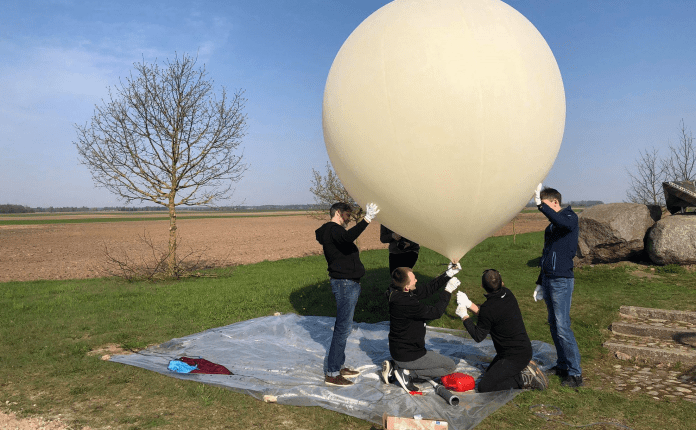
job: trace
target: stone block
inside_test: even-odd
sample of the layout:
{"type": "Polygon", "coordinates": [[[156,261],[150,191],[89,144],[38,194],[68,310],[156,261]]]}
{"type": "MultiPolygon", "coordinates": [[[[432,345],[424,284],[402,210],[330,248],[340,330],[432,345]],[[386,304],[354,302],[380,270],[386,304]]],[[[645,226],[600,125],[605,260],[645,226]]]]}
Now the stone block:
{"type": "Polygon", "coordinates": [[[662,212],[659,206],[655,206],[630,203],[614,203],[593,206],[583,211],[578,217],[579,225],[579,236],[576,262],[578,265],[615,262],[641,258],[643,255],[646,233],[661,216],[662,212]]]}

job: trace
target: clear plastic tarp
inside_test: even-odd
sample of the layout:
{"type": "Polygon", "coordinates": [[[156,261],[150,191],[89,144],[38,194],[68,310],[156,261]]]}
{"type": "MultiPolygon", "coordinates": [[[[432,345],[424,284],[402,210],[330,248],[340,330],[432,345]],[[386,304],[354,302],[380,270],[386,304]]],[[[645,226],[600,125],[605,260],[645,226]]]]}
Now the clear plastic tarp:
{"type": "MultiPolygon", "coordinates": [[[[513,390],[490,393],[456,393],[460,400],[459,406],[451,406],[427,384],[417,384],[424,391],[422,396],[410,396],[401,386],[382,383],[379,374],[382,361],[390,358],[388,346],[389,323],[354,323],[346,348],[346,365],[362,372],[351,387],[332,387],[324,384],[323,362],[331,341],[335,318],[287,314],[253,319],[171,340],[162,344],[145,349],[136,354],[111,356],[111,361],[140,367],[173,377],[218,386],[249,395],[261,400],[270,398],[280,404],[299,406],[319,406],[381,425],[383,414],[410,418],[419,415],[423,418],[447,421],[451,430],[470,429],[522,391],[513,390]],[[234,375],[187,374],[168,371],[168,363],[180,357],[202,358],[227,367],[234,375]]],[[[477,344],[471,339],[458,336],[462,331],[428,327],[425,348],[453,358],[457,364],[456,371],[471,375],[478,380],[482,372],[495,355],[493,344],[489,339],[477,344]]],[[[555,349],[551,345],[538,341],[532,341],[535,359],[544,370],[551,367],[556,359],[555,349]]]]}

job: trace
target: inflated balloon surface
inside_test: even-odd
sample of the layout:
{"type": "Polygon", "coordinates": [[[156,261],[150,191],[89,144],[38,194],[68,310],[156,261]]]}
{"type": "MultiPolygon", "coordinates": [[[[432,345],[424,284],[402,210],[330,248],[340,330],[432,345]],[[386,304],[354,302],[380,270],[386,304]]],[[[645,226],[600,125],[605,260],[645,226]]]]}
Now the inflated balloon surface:
{"type": "Polygon", "coordinates": [[[536,186],[548,173],[560,148],[565,122],[565,98],[561,75],[551,50],[537,29],[520,13],[499,0],[396,0],[373,13],[349,36],[336,56],[328,76],[323,100],[323,125],[326,147],[334,169],[351,196],[362,206],[374,201],[381,210],[376,220],[401,235],[457,261],[476,245],[511,220],[530,199],[536,186]]]}

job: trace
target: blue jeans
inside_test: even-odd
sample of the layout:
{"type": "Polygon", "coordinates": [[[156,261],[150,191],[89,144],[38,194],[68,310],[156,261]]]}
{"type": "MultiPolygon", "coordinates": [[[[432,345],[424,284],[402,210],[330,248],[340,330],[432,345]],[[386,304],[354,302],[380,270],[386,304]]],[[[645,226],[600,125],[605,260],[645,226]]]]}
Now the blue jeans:
{"type": "Polygon", "coordinates": [[[573,376],[581,375],[580,354],[578,346],[571,327],[570,310],[574,285],[574,278],[548,278],[544,276],[542,282],[542,288],[548,312],[548,320],[553,341],[555,345],[557,353],[557,367],[568,371],[568,375],[573,376]]]}
{"type": "Polygon", "coordinates": [[[336,279],[330,278],[331,288],[336,300],[337,312],[331,344],[326,356],[324,366],[325,375],[334,377],[338,376],[345,362],[345,351],[347,340],[352,328],[354,311],[361,291],[360,283],[347,279],[336,279]]]}

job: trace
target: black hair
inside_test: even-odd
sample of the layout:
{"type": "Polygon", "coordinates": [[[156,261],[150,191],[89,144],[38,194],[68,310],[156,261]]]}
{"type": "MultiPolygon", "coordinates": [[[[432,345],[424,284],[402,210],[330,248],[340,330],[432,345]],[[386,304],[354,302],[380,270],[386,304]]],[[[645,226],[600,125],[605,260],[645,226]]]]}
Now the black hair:
{"type": "Polygon", "coordinates": [[[560,192],[553,188],[545,187],[540,193],[540,199],[543,200],[554,200],[554,199],[558,201],[559,207],[562,203],[562,198],[560,192]]]}
{"type": "Polygon", "coordinates": [[[352,213],[352,209],[350,205],[344,202],[338,202],[333,204],[330,208],[330,217],[333,218],[337,211],[343,213],[343,212],[352,213]]]}
{"type": "Polygon", "coordinates": [[[497,291],[502,285],[502,279],[500,274],[497,270],[493,269],[489,269],[484,271],[482,275],[482,285],[485,290],[489,293],[497,291]]]}
{"type": "Polygon", "coordinates": [[[408,274],[413,271],[407,267],[397,267],[392,273],[392,284],[401,291],[410,281],[408,274]]]}

